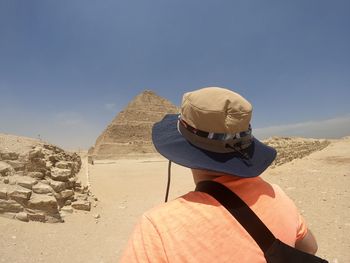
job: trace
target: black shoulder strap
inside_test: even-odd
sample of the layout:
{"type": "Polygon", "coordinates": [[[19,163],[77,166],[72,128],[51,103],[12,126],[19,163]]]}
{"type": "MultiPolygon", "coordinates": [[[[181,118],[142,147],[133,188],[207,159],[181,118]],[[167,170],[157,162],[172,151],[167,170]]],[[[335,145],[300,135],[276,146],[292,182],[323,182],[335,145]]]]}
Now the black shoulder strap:
{"type": "Polygon", "coordinates": [[[245,229],[257,243],[264,253],[268,252],[267,251],[276,239],[272,233],[252,210],[248,206],[244,201],[233,192],[220,183],[213,181],[200,181],[196,187],[196,191],[204,192],[207,193],[213,197],[225,207],[237,220],[245,229]]]}

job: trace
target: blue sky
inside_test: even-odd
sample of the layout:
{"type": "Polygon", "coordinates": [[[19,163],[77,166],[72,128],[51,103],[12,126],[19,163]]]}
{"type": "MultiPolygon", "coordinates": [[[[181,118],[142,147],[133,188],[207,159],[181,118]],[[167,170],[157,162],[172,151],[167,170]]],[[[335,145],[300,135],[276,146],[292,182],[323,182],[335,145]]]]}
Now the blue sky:
{"type": "Polygon", "coordinates": [[[312,137],[338,137],[350,134],[350,7],[350,1],[297,0],[293,1],[175,0],[137,0],[119,1],[65,0],[61,1],[45,0],[38,1],[0,0],[0,132],[36,137],[40,134],[43,139],[67,148],[86,148],[94,144],[96,138],[119,111],[136,95],[147,88],[179,105],[183,92],[207,86],[217,86],[226,87],[238,92],[248,99],[254,106],[253,128],[259,137],[278,135],[292,135],[312,137]]]}

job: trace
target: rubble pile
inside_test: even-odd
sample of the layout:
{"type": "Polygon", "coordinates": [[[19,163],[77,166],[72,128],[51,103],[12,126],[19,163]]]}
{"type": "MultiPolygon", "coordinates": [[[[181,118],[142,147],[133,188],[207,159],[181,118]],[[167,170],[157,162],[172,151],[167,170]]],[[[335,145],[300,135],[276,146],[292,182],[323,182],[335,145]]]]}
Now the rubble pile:
{"type": "Polygon", "coordinates": [[[272,166],[278,166],[290,162],[295,159],[300,159],[316,151],[320,151],[329,145],[330,141],[322,139],[315,139],[292,137],[272,137],[262,142],[276,149],[277,153],[277,157],[272,164],[272,166]]]}
{"type": "Polygon", "coordinates": [[[64,213],[72,213],[74,209],[90,211],[91,205],[91,194],[87,186],[83,187],[81,183],[76,176],[81,167],[81,158],[75,153],[68,153],[61,149],[55,146],[47,144],[40,144],[32,147],[30,151],[25,153],[7,152],[0,149],[0,216],[15,218],[22,221],[59,222],[63,222],[64,213]]]}

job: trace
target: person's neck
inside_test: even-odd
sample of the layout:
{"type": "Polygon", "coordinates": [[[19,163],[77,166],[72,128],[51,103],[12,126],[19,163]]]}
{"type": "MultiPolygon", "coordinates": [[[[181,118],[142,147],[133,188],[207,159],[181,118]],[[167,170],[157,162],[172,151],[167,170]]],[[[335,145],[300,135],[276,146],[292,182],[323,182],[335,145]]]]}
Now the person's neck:
{"type": "MultiPolygon", "coordinates": [[[[191,169],[192,171],[194,181],[197,186],[198,181],[199,182],[202,181],[213,180],[216,178],[227,175],[227,174],[212,171],[193,169],[191,169]]],[[[233,179],[236,177],[231,175],[229,176],[233,179]]],[[[239,179],[238,177],[237,179],[239,179]]]]}

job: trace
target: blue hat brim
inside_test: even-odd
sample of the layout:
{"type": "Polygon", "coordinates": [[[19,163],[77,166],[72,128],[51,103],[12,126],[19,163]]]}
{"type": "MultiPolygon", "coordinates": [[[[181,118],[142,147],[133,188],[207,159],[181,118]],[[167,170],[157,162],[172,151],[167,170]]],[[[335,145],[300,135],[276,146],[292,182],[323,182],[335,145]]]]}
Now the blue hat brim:
{"type": "Polygon", "coordinates": [[[152,131],[152,138],[154,146],[159,153],[169,160],[179,165],[194,169],[200,169],[214,171],[246,178],[259,176],[262,173],[267,169],[276,157],[276,151],[275,149],[264,144],[255,138],[253,140],[252,144],[246,149],[241,151],[241,153],[217,153],[201,149],[193,145],[183,137],[177,128],[178,114],[168,114],[159,122],[154,125],[152,131]]]}

